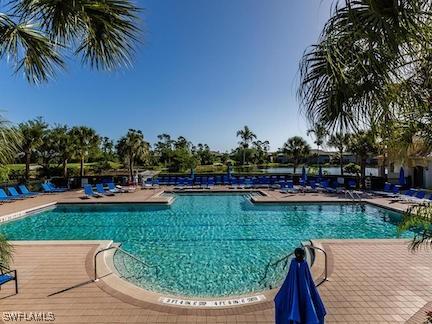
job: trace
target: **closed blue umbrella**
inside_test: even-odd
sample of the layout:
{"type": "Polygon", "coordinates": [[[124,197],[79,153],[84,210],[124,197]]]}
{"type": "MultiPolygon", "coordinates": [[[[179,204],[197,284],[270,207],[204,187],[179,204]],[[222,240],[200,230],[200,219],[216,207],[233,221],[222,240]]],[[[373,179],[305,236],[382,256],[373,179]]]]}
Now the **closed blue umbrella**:
{"type": "Polygon", "coordinates": [[[191,172],[190,176],[192,180],[194,179],[195,175],[194,168],[191,168],[191,172]]]}
{"type": "Polygon", "coordinates": [[[319,324],[324,323],[324,318],[326,314],[326,310],[313,281],[307,262],[302,259],[297,257],[291,261],[288,274],[282,286],[274,299],[275,305],[275,320],[276,324],[319,324]]]}
{"type": "Polygon", "coordinates": [[[323,166],[319,165],[318,176],[318,182],[322,182],[321,181],[323,175],[322,171],[322,167],[323,166]]]}
{"type": "Polygon", "coordinates": [[[399,177],[399,183],[402,187],[403,186],[406,184],[405,174],[404,176],[404,171],[403,167],[400,168],[399,177]]]}

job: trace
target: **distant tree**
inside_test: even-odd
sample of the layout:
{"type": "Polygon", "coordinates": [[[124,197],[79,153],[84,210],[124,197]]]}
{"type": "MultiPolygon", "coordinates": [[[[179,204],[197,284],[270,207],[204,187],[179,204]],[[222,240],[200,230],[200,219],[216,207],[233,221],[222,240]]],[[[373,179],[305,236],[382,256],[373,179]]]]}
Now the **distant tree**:
{"type": "Polygon", "coordinates": [[[36,152],[39,147],[43,142],[43,137],[49,125],[40,117],[37,118],[20,124],[19,123],[18,127],[21,133],[22,140],[21,141],[21,150],[24,155],[25,165],[25,179],[28,180],[29,179],[30,165],[32,157],[36,152]]]}
{"type": "Polygon", "coordinates": [[[114,159],[114,141],[107,137],[103,137],[101,140],[101,151],[102,151],[105,162],[109,162],[109,161],[114,159]]]}
{"type": "Polygon", "coordinates": [[[314,142],[317,146],[318,163],[319,165],[320,157],[320,147],[322,148],[323,145],[328,134],[328,130],[327,129],[323,124],[319,123],[314,123],[312,128],[311,128],[307,130],[307,134],[309,137],[312,133],[315,139],[314,142]]]}
{"type": "Polygon", "coordinates": [[[209,146],[207,144],[203,144],[199,143],[196,148],[195,150],[195,154],[198,158],[200,164],[203,165],[209,165],[213,164],[215,160],[215,156],[212,153],[209,146]]]}
{"type": "Polygon", "coordinates": [[[100,138],[94,129],[84,126],[78,126],[72,128],[70,132],[71,140],[74,153],[75,157],[79,159],[80,163],[80,176],[83,177],[84,175],[84,164],[86,160],[90,153],[98,149],[100,138]]]}
{"type": "Polygon", "coordinates": [[[149,143],[144,140],[144,136],[141,130],[129,129],[128,133],[124,136],[120,138],[116,146],[117,152],[120,158],[127,163],[129,170],[130,180],[132,181],[134,174],[134,164],[139,161],[141,161],[145,158],[149,151],[149,143]]]}
{"type": "Polygon", "coordinates": [[[168,134],[164,133],[157,136],[157,137],[159,141],[155,144],[155,153],[159,158],[160,163],[166,165],[171,163],[171,159],[173,154],[174,145],[175,141],[170,138],[172,137],[168,134]]]}
{"type": "Polygon", "coordinates": [[[368,158],[374,155],[378,152],[378,148],[375,136],[372,131],[360,131],[351,135],[348,147],[350,152],[356,155],[361,170],[360,171],[362,185],[364,188],[365,182],[365,175],[366,163],[368,158]]]}
{"type": "Polygon", "coordinates": [[[257,164],[262,164],[267,162],[268,160],[268,156],[270,148],[270,144],[268,140],[264,141],[258,140],[252,143],[252,146],[254,150],[254,157],[255,161],[253,161],[257,164]]]}
{"type": "Polygon", "coordinates": [[[338,150],[340,169],[341,175],[343,175],[344,169],[344,164],[343,155],[346,149],[349,144],[349,136],[350,135],[339,132],[338,131],[337,133],[330,135],[329,139],[327,143],[328,146],[335,148],[338,150]]]}
{"type": "Polygon", "coordinates": [[[21,0],[12,0],[1,6],[3,11],[0,17],[0,49],[1,57],[6,59],[14,65],[15,72],[23,71],[27,80],[32,83],[38,83],[47,81],[55,74],[56,70],[64,68],[65,64],[63,56],[80,56],[83,64],[87,64],[92,68],[111,71],[119,66],[130,65],[130,58],[137,40],[139,29],[138,8],[128,0],[83,0],[67,1],[49,0],[43,1],[21,0]]]}
{"type": "Polygon", "coordinates": [[[239,143],[243,149],[243,165],[247,164],[246,163],[246,149],[248,149],[250,144],[253,140],[257,138],[255,134],[250,130],[248,126],[244,126],[244,128],[242,129],[237,131],[236,136],[240,137],[241,141],[239,143]]]}
{"type": "Polygon", "coordinates": [[[283,151],[283,152],[287,154],[293,161],[293,173],[295,174],[296,173],[296,169],[300,162],[301,161],[308,157],[310,153],[310,146],[302,137],[296,136],[289,138],[285,144],[284,142],[283,151]]]}

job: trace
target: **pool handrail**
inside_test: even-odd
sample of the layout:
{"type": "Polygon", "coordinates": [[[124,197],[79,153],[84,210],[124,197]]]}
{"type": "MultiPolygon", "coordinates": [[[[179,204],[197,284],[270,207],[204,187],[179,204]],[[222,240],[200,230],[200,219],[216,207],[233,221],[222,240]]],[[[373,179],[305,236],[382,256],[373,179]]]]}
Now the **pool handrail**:
{"type": "Polygon", "coordinates": [[[100,253],[105,252],[109,250],[116,249],[114,250],[120,251],[130,257],[136,261],[140,262],[140,263],[149,268],[151,268],[152,267],[156,269],[156,274],[158,274],[159,270],[156,266],[152,266],[145,262],[128,252],[124,250],[118,245],[112,245],[112,242],[109,246],[96,252],[94,256],[94,281],[98,281],[99,279],[98,275],[97,274],[97,257],[100,253]]]}

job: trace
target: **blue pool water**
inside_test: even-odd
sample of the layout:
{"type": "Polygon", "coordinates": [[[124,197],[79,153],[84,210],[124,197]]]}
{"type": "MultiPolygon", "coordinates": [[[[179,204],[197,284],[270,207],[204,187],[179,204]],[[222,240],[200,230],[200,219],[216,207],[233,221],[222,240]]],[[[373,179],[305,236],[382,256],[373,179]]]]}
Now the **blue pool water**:
{"type": "MultiPolygon", "coordinates": [[[[266,289],[260,283],[265,267],[270,260],[274,261],[288,254],[303,241],[313,238],[397,238],[396,225],[400,218],[400,214],[366,205],[345,205],[341,204],[323,205],[310,204],[290,205],[252,205],[245,195],[178,195],[175,202],[169,206],[115,205],[76,206],[64,205],[49,211],[1,225],[0,230],[12,240],[111,240],[122,243],[122,248],[148,263],[150,267],[144,269],[140,264],[120,253],[115,255],[115,264],[119,272],[136,284],[151,290],[189,296],[224,296],[241,294],[266,289]]],[[[281,271],[272,277],[270,284],[277,285],[285,274],[281,271]]]]}

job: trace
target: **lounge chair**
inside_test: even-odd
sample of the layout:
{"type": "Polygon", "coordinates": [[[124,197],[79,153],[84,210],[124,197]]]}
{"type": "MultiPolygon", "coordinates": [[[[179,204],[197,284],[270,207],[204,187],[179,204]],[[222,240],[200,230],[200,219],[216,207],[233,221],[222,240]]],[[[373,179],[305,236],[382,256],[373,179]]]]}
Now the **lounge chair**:
{"type": "Polygon", "coordinates": [[[49,182],[46,183],[48,187],[53,191],[51,192],[66,192],[67,190],[66,188],[62,188],[56,187],[53,183],[49,182]]]}
{"type": "Polygon", "coordinates": [[[18,200],[10,196],[8,196],[4,190],[0,188],[0,202],[4,203],[8,202],[8,203],[16,200],[18,200]]]}
{"type": "Polygon", "coordinates": [[[27,187],[24,185],[19,185],[19,189],[23,195],[32,196],[36,196],[40,194],[39,192],[33,192],[29,191],[27,187]]]}
{"type": "Polygon", "coordinates": [[[8,187],[8,190],[11,196],[15,198],[19,198],[23,199],[27,197],[32,198],[36,196],[32,195],[26,195],[18,193],[16,189],[13,187],[8,187]]]}
{"type": "Polygon", "coordinates": [[[109,190],[105,190],[102,183],[98,183],[97,185],[96,183],[96,187],[97,193],[107,196],[114,196],[115,194],[109,190]]]}
{"type": "Polygon", "coordinates": [[[92,186],[88,184],[84,185],[84,192],[85,196],[81,198],[87,199],[92,197],[99,198],[103,197],[105,195],[99,194],[101,193],[94,192],[92,186]]]}
{"type": "Polygon", "coordinates": [[[298,191],[299,190],[295,189],[292,181],[281,181],[280,184],[281,188],[280,192],[283,193],[297,193],[298,191]]]}
{"type": "Polygon", "coordinates": [[[152,178],[147,178],[144,182],[142,186],[143,189],[152,189],[153,187],[153,183],[152,178]]]}
{"type": "Polygon", "coordinates": [[[402,194],[402,193],[396,196],[391,199],[392,202],[409,201],[411,197],[412,198],[413,198],[417,192],[416,190],[411,188],[412,189],[407,190],[406,192],[402,194]]]}
{"type": "Polygon", "coordinates": [[[112,182],[108,183],[107,182],[108,188],[108,190],[113,193],[123,193],[124,191],[123,189],[116,187],[116,185],[112,182]]]}
{"type": "Polygon", "coordinates": [[[0,199],[9,200],[21,200],[25,198],[18,196],[19,197],[10,196],[12,195],[7,195],[5,191],[3,190],[5,189],[0,189],[0,199]]]}
{"type": "Polygon", "coordinates": [[[55,191],[53,191],[47,183],[42,183],[41,185],[44,192],[45,193],[55,193],[55,191]]]}
{"type": "Polygon", "coordinates": [[[0,265],[0,287],[5,284],[9,282],[14,281],[15,283],[15,294],[18,294],[18,287],[17,272],[16,270],[12,270],[8,268],[1,264],[0,265]]]}

